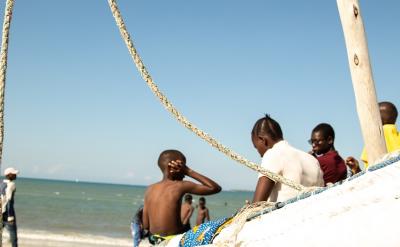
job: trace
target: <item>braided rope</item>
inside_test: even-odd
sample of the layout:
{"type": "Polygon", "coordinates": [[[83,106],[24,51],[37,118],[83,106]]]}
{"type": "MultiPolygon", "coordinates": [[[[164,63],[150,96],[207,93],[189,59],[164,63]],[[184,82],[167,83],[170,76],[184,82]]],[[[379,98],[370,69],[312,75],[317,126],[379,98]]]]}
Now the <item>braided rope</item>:
{"type": "Polygon", "coordinates": [[[125,42],[135,64],[141,76],[145,81],[151,90],[169,112],[183,125],[188,129],[207,142],[212,146],[232,159],[266,176],[275,182],[279,182],[298,190],[303,191],[305,187],[293,181],[271,172],[237,154],[197,127],[193,124],[177,110],[164,94],[159,90],[157,85],[155,84],[136,50],[125,25],[115,0],[108,0],[111,10],[122,37],[125,42]]]}
{"type": "Polygon", "coordinates": [[[3,23],[2,40],[0,58],[0,166],[1,164],[2,155],[3,147],[4,125],[4,93],[6,78],[7,60],[8,50],[9,36],[9,32],[11,21],[14,2],[13,0],[7,0],[5,10],[4,21],[3,23]]]}
{"type": "MultiPolygon", "coordinates": [[[[5,10],[2,34],[2,40],[0,56],[0,167],[1,169],[2,154],[3,150],[4,124],[4,92],[6,79],[7,59],[8,49],[9,33],[12,16],[12,12],[14,4],[14,0],[7,0],[5,10]]],[[[2,216],[0,222],[0,246],[2,246],[2,216]]],[[[0,209],[1,207],[1,200],[0,202],[0,209]]]]}

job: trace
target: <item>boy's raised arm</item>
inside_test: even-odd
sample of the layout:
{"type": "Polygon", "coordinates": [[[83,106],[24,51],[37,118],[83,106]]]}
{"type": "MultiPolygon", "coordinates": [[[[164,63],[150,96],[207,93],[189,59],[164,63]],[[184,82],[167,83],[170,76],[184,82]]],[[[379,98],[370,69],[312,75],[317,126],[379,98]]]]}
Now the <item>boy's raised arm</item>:
{"type": "Polygon", "coordinates": [[[200,184],[191,183],[186,186],[191,190],[187,192],[200,195],[208,195],[217,193],[221,191],[221,187],[215,182],[209,178],[191,169],[186,167],[185,175],[186,175],[196,180],[202,184],[200,184]]]}
{"type": "Polygon", "coordinates": [[[171,168],[170,172],[175,173],[181,173],[194,179],[201,183],[202,184],[198,184],[188,181],[183,181],[184,187],[184,193],[190,193],[200,195],[208,195],[217,193],[221,191],[221,187],[215,182],[209,178],[191,169],[185,165],[184,165],[179,161],[172,161],[169,163],[169,167],[171,168]]]}
{"type": "Polygon", "coordinates": [[[221,191],[221,186],[220,186],[215,182],[209,178],[185,166],[184,168],[184,172],[186,176],[193,178],[193,179],[198,181],[202,184],[198,184],[188,181],[184,181],[184,184],[186,192],[198,195],[210,195],[215,194],[221,191]]]}

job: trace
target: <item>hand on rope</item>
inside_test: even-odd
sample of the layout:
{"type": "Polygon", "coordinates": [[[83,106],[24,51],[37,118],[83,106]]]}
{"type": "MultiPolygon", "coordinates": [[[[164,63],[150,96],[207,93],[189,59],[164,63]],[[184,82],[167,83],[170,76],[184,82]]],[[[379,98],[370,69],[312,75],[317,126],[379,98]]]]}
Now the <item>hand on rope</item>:
{"type": "Polygon", "coordinates": [[[303,185],[300,184],[269,171],[237,154],[197,127],[193,124],[177,110],[163,93],[159,89],[157,85],[155,84],[136,50],[125,25],[115,0],[108,0],[111,10],[122,37],[125,42],[135,64],[141,76],[155,95],[161,102],[166,109],[183,125],[188,129],[207,142],[212,146],[232,159],[266,176],[272,180],[286,185],[297,190],[302,191],[306,189],[303,185]]]}

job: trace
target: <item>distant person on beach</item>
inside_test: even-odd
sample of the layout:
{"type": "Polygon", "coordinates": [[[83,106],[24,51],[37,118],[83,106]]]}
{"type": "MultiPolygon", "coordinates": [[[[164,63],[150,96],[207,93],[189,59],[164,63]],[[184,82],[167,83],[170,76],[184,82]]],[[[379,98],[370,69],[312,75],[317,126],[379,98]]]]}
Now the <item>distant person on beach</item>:
{"type": "Polygon", "coordinates": [[[143,227],[149,231],[149,239],[150,243],[158,243],[169,238],[172,235],[183,233],[184,229],[180,216],[181,210],[182,197],[187,193],[198,195],[208,195],[215,194],[221,191],[221,187],[214,181],[200,174],[186,166],[186,158],[180,151],[174,150],[166,150],[161,153],[158,160],[158,165],[163,175],[163,179],[159,182],[149,186],[145,193],[143,215],[143,227]],[[187,176],[199,182],[199,184],[191,181],[182,180],[187,176]]]}
{"type": "MultiPolygon", "coordinates": [[[[283,134],[279,123],[267,115],[255,123],[251,133],[251,138],[254,146],[262,158],[261,166],[266,169],[305,186],[324,186],[323,173],[316,158],[309,154],[294,148],[290,146],[288,142],[283,139],[283,134]]],[[[272,180],[259,173],[258,181],[252,202],[265,201],[275,202],[278,201],[284,201],[298,195],[299,192],[288,186],[280,183],[276,183],[272,180]]]]}
{"type": "Polygon", "coordinates": [[[14,199],[16,188],[15,181],[17,178],[17,174],[20,172],[14,168],[10,167],[4,170],[5,179],[0,185],[1,199],[2,207],[2,211],[3,227],[9,231],[10,235],[11,247],[18,247],[17,229],[16,218],[14,207],[14,199]]]}
{"type": "Polygon", "coordinates": [[[210,221],[209,211],[207,207],[206,206],[206,200],[204,197],[200,197],[199,200],[198,215],[197,213],[196,225],[198,225],[202,224],[207,221],[210,221]]]}
{"type": "Polygon", "coordinates": [[[339,154],[335,149],[334,144],[335,135],[334,130],[332,126],[326,123],[321,123],[316,126],[312,131],[311,136],[309,142],[312,147],[311,153],[318,161],[323,172],[323,178],[326,185],[330,183],[332,184],[347,178],[347,168],[345,162],[339,154]]]}
{"type": "MultiPolygon", "coordinates": [[[[389,153],[400,150],[400,135],[395,124],[398,116],[398,112],[396,106],[390,102],[385,101],[379,103],[379,107],[383,128],[386,146],[389,153]]],[[[355,168],[359,167],[359,163],[354,157],[349,157],[346,161],[346,163],[350,168],[355,167],[355,168]]],[[[360,158],[364,163],[365,168],[368,168],[368,159],[365,147],[360,158]]]]}
{"type": "Polygon", "coordinates": [[[184,198],[184,202],[181,207],[181,219],[183,226],[183,231],[185,232],[191,229],[190,220],[192,215],[194,211],[194,207],[192,205],[193,198],[191,194],[186,194],[184,198]]]}

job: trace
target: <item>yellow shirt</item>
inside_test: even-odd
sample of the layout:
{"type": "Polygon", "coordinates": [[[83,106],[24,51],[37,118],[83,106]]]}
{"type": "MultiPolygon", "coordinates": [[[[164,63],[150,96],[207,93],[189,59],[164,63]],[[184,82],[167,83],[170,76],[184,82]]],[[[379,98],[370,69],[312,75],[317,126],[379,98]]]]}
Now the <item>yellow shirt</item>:
{"type": "MultiPolygon", "coordinates": [[[[388,153],[398,150],[400,150],[400,135],[396,127],[396,125],[392,124],[385,124],[387,125],[383,125],[383,128],[386,145],[388,153]]],[[[361,159],[364,163],[365,168],[368,168],[368,164],[367,157],[366,149],[364,147],[361,157],[361,159]]]]}

